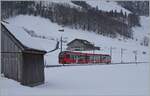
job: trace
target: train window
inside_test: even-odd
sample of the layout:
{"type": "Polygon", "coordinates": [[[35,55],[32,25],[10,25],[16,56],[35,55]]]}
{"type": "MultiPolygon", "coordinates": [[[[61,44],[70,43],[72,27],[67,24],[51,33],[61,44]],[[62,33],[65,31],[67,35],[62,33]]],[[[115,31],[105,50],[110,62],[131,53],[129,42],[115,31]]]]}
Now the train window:
{"type": "Polygon", "coordinates": [[[108,61],[109,60],[112,58],[110,56],[106,56],[108,61]]]}
{"type": "Polygon", "coordinates": [[[111,59],[110,56],[103,56],[103,59],[106,60],[110,60],[111,59]]]}
{"type": "Polygon", "coordinates": [[[101,56],[102,61],[103,60],[106,60],[106,56],[101,56]]]}
{"type": "Polygon", "coordinates": [[[76,60],[76,59],[80,58],[78,56],[74,55],[72,55],[72,59],[76,60]]]}
{"type": "Polygon", "coordinates": [[[79,55],[78,58],[79,60],[83,60],[83,56],[79,55]]]}
{"type": "Polygon", "coordinates": [[[99,60],[100,59],[99,56],[95,56],[95,60],[99,60]]]}
{"type": "Polygon", "coordinates": [[[90,56],[85,56],[85,59],[88,60],[90,59],[90,56]]]}
{"type": "Polygon", "coordinates": [[[94,58],[94,56],[89,56],[90,58],[88,59],[93,60],[94,58]]]}
{"type": "Polygon", "coordinates": [[[85,60],[86,56],[82,55],[80,59],[85,60]]]}
{"type": "Polygon", "coordinates": [[[77,59],[79,57],[75,55],[74,58],[77,59]]]}
{"type": "Polygon", "coordinates": [[[70,55],[70,58],[73,59],[73,55],[70,55]]]}
{"type": "Polygon", "coordinates": [[[90,60],[98,60],[100,58],[97,56],[90,56],[90,60]]]}
{"type": "Polygon", "coordinates": [[[106,60],[107,59],[106,56],[103,56],[103,59],[106,60]]]}
{"type": "Polygon", "coordinates": [[[75,60],[77,57],[76,55],[70,55],[70,58],[75,60]]]}
{"type": "Polygon", "coordinates": [[[99,56],[99,60],[101,60],[101,56],[99,56]]]}
{"type": "Polygon", "coordinates": [[[79,59],[79,56],[75,56],[75,59],[79,59]]]}
{"type": "Polygon", "coordinates": [[[81,59],[85,59],[85,56],[80,55],[81,59]]]}

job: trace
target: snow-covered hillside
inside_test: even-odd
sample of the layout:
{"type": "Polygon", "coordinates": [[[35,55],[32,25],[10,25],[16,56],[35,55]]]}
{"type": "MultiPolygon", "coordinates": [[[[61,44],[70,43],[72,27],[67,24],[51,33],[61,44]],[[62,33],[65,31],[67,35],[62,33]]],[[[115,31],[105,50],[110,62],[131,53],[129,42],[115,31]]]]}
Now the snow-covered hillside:
{"type": "Polygon", "coordinates": [[[51,0],[47,1],[42,1],[42,4],[39,0],[37,3],[40,3],[44,6],[49,6],[49,4],[54,3],[66,5],[66,4],[70,6],[71,7],[81,8],[81,7],[73,3],[69,0],[51,0]]]}
{"type": "MultiPolygon", "coordinates": [[[[126,14],[132,13],[128,10],[127,10],[116,3],[117,2],[112,1],[98,0],[86,0],[85,2],[91,6],[96,8],[97,6],[99,10],[107,11],[108,12],[113,10],[113,11],[117,10],[115,11],[120,12],[122,10],[124,14],[126,11],[126,14]]],[[[62,4],[67,4],[71,6],[72,7],[81,8],[81,7],[73,3],[69,0],[61,0],[63,1],[59,0],[50,0],[49,2],[57,3],[62,4]]],[[[48,2],[46,2],[43,4],[47,6],[48,4],[48,2]]]]}
{"type": "MultiPolygon", "coordinates": [[[[89,41],[93,43],[97,46],[101,47],[101,50],[99,51],[95,51],[95,53],[105,53],[110,54],[110,50],[112,47],[112,62],[121,62],[121,49],[123,49],[123,58],[122,56],[123,62],[134,62],[135,60],[135,55],[134,51],[137,51],[138,61],[141,62],[149,61],[148,57],[149,55],[148,47],[141,46],[139,41],[131,40],[133,39],[124,40],[120,37],[114,39],[102,36],[103,35],[98,35],[95,33],[91,32],[87,32],[80,30],[76,30],[65,27],[60,26],[55,23],[52,23],[50,20],[39,17],[25,15],[21,15],[13,18],[11,18],[7,20],[9,23],[14,25],[17,26],[23,27],[27,29],[32,30],[37,34],[43,36],[45,36],[52,39],[54,42],[59,41],[61,36],[62,36],[64,41],[68,41],[65,43],[63,43],[63,49],[64,51],[67,46],[65,45],[76,38],[83,39],[84,39],[89,41]],[[64,28],[64,32],[57,31],[60,29],[64,28]],[[143,54],[143,52],[146,52],[146,54],[143,54]]],[[[46,54],[45,57],[45,61],[47,65],[51,64],[53,65],[58,64],[58,55],[60,51],[58,49],[57,51],[50,53],[46,54]]],[[[147,31],[146,33],[145,30],[148,29],[148,23],[143,24],[143,22],[149,18],[150,17],[142,17],[141,21],[142,27],[139,27],[135,28],[136,30],[140,29],[142,33],[141,32],[140,36],[147,35],[147,31]],[[144,30],[141,29],[145,28],[144,29],[144,30]]],[[[47,46],[47,50],[53,48],[48,47],[47,46]]],[[[135,32],[134,32],[136,36],[136,32],[138,34],[139,31],[135,32]]],[[[57,43],[53,43],[55,44],[57,43]]],[[[93,52],[92,50],[91,52],[93,52]]]]}
{"type": "Polygon", "coordinates": [[[133,30],[134,38],[138,40],[138,42],[142,42],[143,38],[146,37],[150,37],[150,30],[149,32],[150,28],[149,29],[150,21],[150,17],[141,16],[140,19],[141,27],[134,27],[133,30]]]}
{"type": "Polygon", "coordinates": [[[126,14],[132,13],[131,12],[122,7],[115,2],[113,1],[97,0],[87,0],[86,2],[93,7],[98,7],[99,10],[101,10],[109,12],[113,10],[114,12],[116,9],[116,12],[121,12],[121,9],[124,14],[126,11],[126,14]]]}
{"type": "MultiPolygon", "coordinates": [[[[109,12],[113,10],[113,11],[117,10],[115,11],[119,13],[120,12],[121,12],[122,9],[122,12],[127,14],[132,13],[128,10],[127,10],[119,5],[114,1],[110,1],[100,0],[86,0],[85,2],[90,5],[90,6],[96,8],[97,6],[99,10],[103,10],[104,11],[109,12]]],[[[70,5],[70,7],[82,8],[82,7],[75,4],[70,1],[72,0],[50,0],[49,2],[45,1],[44,1],[41,3],[45,6],[48,6],[51,2],[59,4],[63,4],[66,5],[66,4],[70,5]]],[[[40,3],[39,1],[38,3],[40,3]]]]}

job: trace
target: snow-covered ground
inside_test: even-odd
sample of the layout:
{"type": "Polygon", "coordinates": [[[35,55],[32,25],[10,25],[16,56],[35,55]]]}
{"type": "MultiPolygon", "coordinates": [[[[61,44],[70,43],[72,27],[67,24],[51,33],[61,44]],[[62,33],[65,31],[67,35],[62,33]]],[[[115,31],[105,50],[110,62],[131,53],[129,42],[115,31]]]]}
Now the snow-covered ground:
{"type": "Polygon", "coordinates": [[[149,96],[150,94],[150,86],[149,88],[150,80],[150,68],[149,64],[143,63],[141,64],[123,64],[117,65],[119,64],[113,65],[104,65],[84,66],[80,66],[64,67],[46,68],[45,71],[45,84],[38,86],[31,88],[33,87],[26,87],[19,84],[18,82],[4,78],[1,79],[1,96],[36,96],[34,95],[41,96],[71,96],[69,95],[78,96],[102,96],[106,95],[113,96],[127,96],[131,95],[138,96],[149,96]]]}

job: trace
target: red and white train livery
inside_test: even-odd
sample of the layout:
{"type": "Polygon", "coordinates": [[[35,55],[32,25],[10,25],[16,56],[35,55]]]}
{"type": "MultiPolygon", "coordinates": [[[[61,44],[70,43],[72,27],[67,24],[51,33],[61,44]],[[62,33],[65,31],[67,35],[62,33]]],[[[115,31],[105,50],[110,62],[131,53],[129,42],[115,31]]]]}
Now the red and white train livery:
{"type": "Polygon", "coordinates": [[[111,56],[107,54],[95,54],[87,53],[75,52],[67,51],[63,51],[59,53],[59,63],[62,64],[82,64],[97,63],[108,63],[106,64],[111,63],[111,56]]]}

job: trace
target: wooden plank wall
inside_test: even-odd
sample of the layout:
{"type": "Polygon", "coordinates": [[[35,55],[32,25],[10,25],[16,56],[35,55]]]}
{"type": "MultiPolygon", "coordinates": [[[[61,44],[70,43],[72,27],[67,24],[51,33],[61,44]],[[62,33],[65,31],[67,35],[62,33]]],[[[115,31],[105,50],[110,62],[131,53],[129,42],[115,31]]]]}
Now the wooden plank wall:
{"type": "Polygon", "coordinates": [[[3,27],[0,28],[2,28],[1,31],[2,29],[1,34],[2,38],[1,39],[1,65],[2,65],[1,69],[1,73],[5,74],[3,75],[9,78],[16,79],[14,80],[20,81],[21,79],[21,73],[22,59],[22,55],[21,50],[18,46],[14,41],[14,40],[10,35],[9,33],[8,35],[8,31],[3,27]]]}
{"type": "Polygon", "coordinates": [[[24,53],[23,48],[20,44],[16,43],[18,42],[8,31],[3,25],[2,27],[2,32],[1,37],[2,35],[1,42],[1,53],[2,53],[1,57],[2,69],[1,73],[3,73],[5,77],[7,77],[21,82],[21,84],[26,85],[32,86],[37,85],[43,83],[44,83],[44,58],[43,54],[33,53],[24,53]]]}

